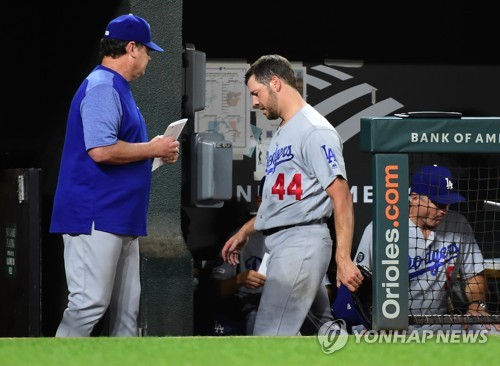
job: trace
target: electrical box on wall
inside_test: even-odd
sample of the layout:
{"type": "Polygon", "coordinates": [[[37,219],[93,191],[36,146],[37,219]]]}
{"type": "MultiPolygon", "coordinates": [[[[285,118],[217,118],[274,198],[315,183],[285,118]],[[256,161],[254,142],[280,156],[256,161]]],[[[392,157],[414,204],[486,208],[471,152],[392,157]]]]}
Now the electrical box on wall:
{"type": "Polygon", "coordinates": [[[192,141],[192,149],[191,154],[192,158],[191,171],[191,202],[193,206],[200,207],[222,207],[225,200],[230,200],[232,196],[232,143],[224,139],[224,135],[214,132],[203,132],[194,135],[192,141]]]}
{"type": "Polygon", "coordinates": [[[187,43],[185,47],[183,55],[184,79],[183,112],[184,117],[193,118],[195,112],[203,110],[205,107],[206,79],[206,55],[203,51],[196,50],[193,44],[187,43]]]}

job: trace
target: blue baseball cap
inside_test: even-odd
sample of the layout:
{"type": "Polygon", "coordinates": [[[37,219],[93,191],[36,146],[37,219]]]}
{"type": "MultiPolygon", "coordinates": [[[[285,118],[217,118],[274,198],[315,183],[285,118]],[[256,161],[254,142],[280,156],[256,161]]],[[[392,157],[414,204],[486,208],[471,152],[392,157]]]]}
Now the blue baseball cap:
{"type": "Polygon", "coordinates": [[[145,45],[152,50],[160,52],[165,51],[153,42],[152,41],[152,37],[150,25],[148,24],[146,20],[138,16],[131,14],[126,15],[122,15],[110,21],[105,30],[104,38],[108,38],[129,41],[134,41],[145,45]]]}
{"type": "Polygon", "coordinates": [[[370,325],[366,322],[364,320],[362,316],[357,309],[354,302],[351,291],[342,283],[341,286],[337,289],[337,293],[334,301],[332,305],[332,313],[336,319],[342,319],[351,327],[359,325],[363,325],[365,328],[370,329],[370,325]]]}
{"type": "Polygon", "coordinates": [[[433,201],[439,204],[451,204],[465,201],[466,199],[454,190],[454,178],[448,168],[436,165],[426,166],[421,168],[413,174],[411,186],[411,192],[412,192],[428,196],[433,201]]]}

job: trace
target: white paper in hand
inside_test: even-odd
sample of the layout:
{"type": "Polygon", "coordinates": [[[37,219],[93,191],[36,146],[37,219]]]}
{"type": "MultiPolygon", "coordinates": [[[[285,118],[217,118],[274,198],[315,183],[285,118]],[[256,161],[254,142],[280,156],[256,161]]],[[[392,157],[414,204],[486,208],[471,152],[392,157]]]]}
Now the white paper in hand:
{"type": "MultiPolygon", "coordinates": [[[[188,119],[184,118],[174,122],[168,125],[165,131],[164,136],[172,136],[176,139],[178,139],[188,119]]],[[[164,165],[164,163],[161,158],[155,158],[153,161],[152,167],[152,171],[156,170],[158,168],[163,165],[164,165]]]]}
{"type": "Polygon", "coordinates": [[[263,257],[262,260],[262,261],[259,267],[258,272],[259,273],[266,275],[267,269],[267,264],[269,257],[269,253],[265,252],[263,257]]]}

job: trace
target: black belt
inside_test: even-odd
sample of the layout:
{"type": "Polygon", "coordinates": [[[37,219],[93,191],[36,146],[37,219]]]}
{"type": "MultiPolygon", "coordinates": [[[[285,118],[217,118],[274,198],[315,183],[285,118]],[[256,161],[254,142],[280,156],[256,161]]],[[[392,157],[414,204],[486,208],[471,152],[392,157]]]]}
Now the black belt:
{"type": "Polygon", "coordinates": [[[327,217],[323,217],[323,218],[316,220],[308,222],[295,224],[291,225],[275,227],[273,228],[262,230],[262,233],[266,236],[268,236],[276,233],[280,231],[298,226],[303,226],[317,224],[322,224],[327,223],[328,219],[327,217]]]}

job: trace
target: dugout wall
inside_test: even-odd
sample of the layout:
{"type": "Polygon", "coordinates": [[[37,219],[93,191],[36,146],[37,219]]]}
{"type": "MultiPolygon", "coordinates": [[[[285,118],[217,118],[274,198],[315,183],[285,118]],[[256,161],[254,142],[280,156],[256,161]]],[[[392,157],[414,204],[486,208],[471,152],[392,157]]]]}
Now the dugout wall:
{"type": "MultiPolygon", "coordinates": [[[[400,117],[361,117],[361,150],[372,154],[372,172],[374,203],[372,207],[373,224],[373,329],[407,329],[409,324],[460,323],[488,323],[483,317],[472,317],[451,311],[449,316],[424,317],[412,316],[408,310],[408,198],[409,176],[414,167],[433,164],[447,165],[454,174],[457,185],[456,190],[468,200],[451,206],[467,217],[486,261],[495,262],[495,258],[500,257],[500,214],[494,203],[500,202],[500,117],[469,118],[452,115],[436,118],[430,113],[426,118],[400,117]]],[[[498,278],[490,278],[489,291],[490,314],[498,322],[498,278]]]]}

